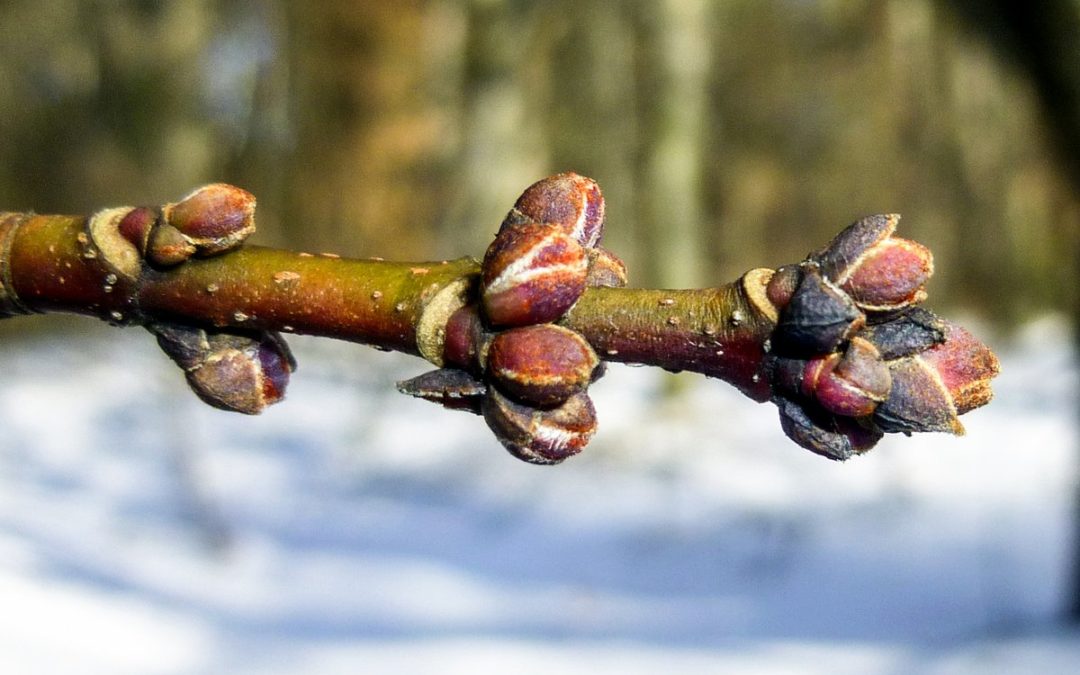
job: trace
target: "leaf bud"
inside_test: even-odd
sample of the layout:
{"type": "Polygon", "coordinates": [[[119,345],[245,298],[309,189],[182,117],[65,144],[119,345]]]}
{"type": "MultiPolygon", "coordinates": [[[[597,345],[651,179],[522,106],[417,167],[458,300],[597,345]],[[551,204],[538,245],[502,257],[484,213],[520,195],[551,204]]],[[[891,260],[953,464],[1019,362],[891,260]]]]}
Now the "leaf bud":
{"type": "Polygon", "coordinates": [[[255,231],[254,211],[257,203],[254,195],[240,188],[221,182],[200,187],[183,198],[180,202],[163,207],[163,221],[176,228],[195,246],[199,254],[205,256],[214,255],[236,247],[255,231]]]}
{"type": "Polygon", "coordinates": [[[159,346],[185,373],[189,385],[199,398],[213,407],[228,411],[249,414],[258,414],[268,406],[281,400],[284,396],[290,375],[297,367],[287,345],[278,333],[270,332],[246,334],[209,332],[197,327],[180,324],[155,323],[146,326],[157,338],[159,346]]]}
{"type": "Polygon", "coordinates": [[[587,393],[578,393],[556,408],[542,409],[518,403],[499,392],[497,388],[490,387],[484,399],[482,409],[485,420],[501,444],[514,456],[524,461],[535,464],[557,464],[569,457],[579,453],[590,440],[597,427],[595,409],[587,393]]]}
{"type": "Polygon", "coordinates": [[[578,241],[584,248],[592,248],[598,244],[602,235],[605,216],[605,203],[598,184],[592,179],[570,172],[548,176],[528,187],[517,200],[505,226],[512,225],[517,218],[514,214],[535,222],[556,225],[559,230],[578,241]]]}
{"type": "Polygon", "coordinates": [[[576,240],[556,229],[537,223],[527,223],[501,230],[487,251],[482,264],[481,295],[485,315],[491,324],[499,326],[526,325],[554,321],[563,315],[577,300],[585,289],[588,261],[585,250],[576,240]]]}
{"type": "Polygon", "coordinates": [[[562,403],[572,396],[585,390],[599,361],[597,356],[587,341],[574,331],[554,324],[542,324],[508,329],[499,333],[492,339],[487,356],[487,370],[489,375],[504,392],[522,402],[539,407],[551,407],[562,403]]]}
{"type": "Polygon", "coordinates": [[[588,269],[586,281],[586,285],[590,287],[613,287],[618,288],[625,287],[628,283],[628,275],[625,263],[613,253],[602,247],[588,248],[588,269]]]}

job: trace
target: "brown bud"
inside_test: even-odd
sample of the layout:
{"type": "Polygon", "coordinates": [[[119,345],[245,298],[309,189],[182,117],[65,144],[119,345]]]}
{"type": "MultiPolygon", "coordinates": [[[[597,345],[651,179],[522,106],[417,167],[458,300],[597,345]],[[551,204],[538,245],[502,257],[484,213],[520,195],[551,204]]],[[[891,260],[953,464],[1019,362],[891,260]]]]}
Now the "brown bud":
{"type": "Polygon", "coordinates": [[[599,360],[588,342],[574,331],[551,323],[509,329],[497,334],[491,342],[487,358],[488,373],[502,390],[517,400],[539,407],[550,407],[560,404],[585,389],[599,360]]]}
{"type": "Polygon", "coordinates": [[[625,287],[628,283],[628,277],[626,265],[622,260],[605,248],[597,246],[588,250],[588,271],[586,281],[586,285],[590,287],[614,287],[618,288],[625,287]]]}
{"type": "Polygon", "coordinates": [[[888,397],[891,386],[891,377],[887,366],[874,346],[862,338],[854,337],[842,355],[835,353],[823,358],[812,359],[807,365],[801,384],[804,395],[811,396],[824,408],[835,415],[850,417],[863,417],[872,414],[878,405],[888,397]]]}
{"type": "Polygon", "coordinates": [[[147,250],[148,240],[152,229],[157,221],[159,214],[158,210],[150,207],[138,207],[132,209],[120,220],[117,226],[120,234],[131,243],[135,245],[138,250],[143,253],[147,250]]]}
{"type": "MultiPolygon", "coordinates": [[[[598,244],[602,235],[605,215],[604,199],[596,182],[589,178],[570,172],[566,172],[545,178],[528,187],[518,199],[513,209],[526,218],[536,222],[556,225],[563,233],[569,235],[586,248],[592,248],[598,244]]],[[[512,223],[516,219],[508,217],[508,221],[512,223]]]]}
{"type": "Polygon", "coordinates": [[[236,247],[255,230],[254,213],[256,201],[252,194],[240,188],[228,184],[218,183],[200,187],[175,204],[166,205],[163,209],[164,220],[184,234],[197,249],[200,255],[213,255],[236,247]]]}
{"type": "Polygon", "coordinates": [[[150,232],[146,250],[146,257],[152,264],[162,267],[171,267],[182,263],[189,259],[196,252],[196,246],[176,228],[166,223],[158,223],[150,232]]]}
{"type": "Polygon", "coordinates": [[[766,288],[766,297],[778,310],[782,310],[790,301],[801,279],[801,269],[799,265],[786,265],[777,269],[769,281],[766,288]]]}
{"type": "Polygon", "coordinates": [[[168,356],[184,370],[190,387],[205,403],[223,410],[248,414],[258,414],[266,407],[283,399],[291,372],[295,370],[296,364],[285,342],[278,333],[268,332],[255,334],[209,333],[201,328],[179,324],[155,323],[146,327],[157,336],[159,345],[168,356]]]}
{"type": "Polygon", "coordinates": [[[915,242],[892,236],[899,220],[898,214],[869,216],[858,221],[844,230],[824,249],[811,258],[820,265],[822,273],[850,295],[860,308],[869,312],[890,312],[920,303],[926,298],[925,285],[933,272],[932,255],[927,248],[915,242]]]}
{"type": "Polygon", "coordinates": [[[481,295],[486,318],[494,325],[506,326],[542,323],[556,320],[574,304],[585,289],[588,260],[584,248],[574,239],[558,230],[536,223],[528,223],[500,230],[486,254],[482,264],[481,295]]]}
{"type": "Polygon", "coordinates": [[[538,409],[515,402],[492,387],[488,391],[483,403],[483,416],[496,437],[515,457],[534,464],[556,464],[581,451],[588,442],[596,429],[595,409],[587,394],[581,393],[575,395],[558,407],[549,409],[538,409]]]}

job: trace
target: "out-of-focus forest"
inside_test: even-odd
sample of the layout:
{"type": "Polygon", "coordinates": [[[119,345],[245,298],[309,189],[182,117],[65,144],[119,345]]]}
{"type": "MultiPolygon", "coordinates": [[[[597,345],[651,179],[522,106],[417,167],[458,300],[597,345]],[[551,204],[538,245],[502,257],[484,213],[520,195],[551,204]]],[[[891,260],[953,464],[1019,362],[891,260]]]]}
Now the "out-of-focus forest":
{"type": "MultiPolygon", "coordinates": [[[[491,0],[317,0],[310,2],[17,0],[0,4],[0,208],[84,213],[105,205],[165,202],[204,182],[224,180],[246,187],[259,196],[259,243],[400,259],[479,255],[520,189],[547,173],[571,169],[597,178],[608,196],[608,245],[628,262],[634,285],[688,286],[724,282],[751,267],[793,262],[863,213],[902,212],[902,234],[931,245],[938,264],[932,291],[935,306],[959,305],[1006,324],[1075,303],[1080,202],[1060,134],[1062,116],[1048,112],[1044,89],[1015,53],[1022,43],[1002,41],[973,3],[920,0],[551,1],[491,0]]],[[[1044,3],[1079,15],[1077,2],[1044,3]]]]}

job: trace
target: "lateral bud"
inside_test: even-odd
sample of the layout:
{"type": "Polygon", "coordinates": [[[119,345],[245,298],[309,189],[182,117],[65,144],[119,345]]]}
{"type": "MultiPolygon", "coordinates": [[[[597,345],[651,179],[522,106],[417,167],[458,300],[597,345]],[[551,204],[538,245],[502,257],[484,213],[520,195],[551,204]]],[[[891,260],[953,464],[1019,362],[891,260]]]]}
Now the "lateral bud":
{"type": "Polygon", "coordinates": [[[811,265],[804,269],[798,284],[787,303],[780,312],[778,325],[774,334],[774,347],[778,352],[795,357],[809,357],[833,352],[865,323],[865,318],[848,296],[821,274],[817,268],[811,265]]]}
{"type": "Polygon", "coordinates": [[[154,323],[147,325],[147,329],[156,336],[159,346],[185,373],[189,386],[200,399],[213,407],[228,411],[254,415],[283,398],[291,372],[295,371],[296,363],[287,345],[278,333],[264,332],[249,335],[207,331],[199,327],[169,323],[154,323]]]}
{"type": "Polygon", "coordinates": [[[882,432],[871,425],[865,425],[853,418],[834,416],[823,410],[782,396],[774,397],[774,402],[778,407],[782,430],[789,438],[802,447],[832,460],[843,461],[872,448],[882,437],[882,432]]]}
{"type": "Polygon", "coordinates": [[[586,251],[577,240],[560,230],[538,223],[525,223],[500,231],[486,253],[482,264],[481,297],[485,314],[490,323],[497,326],[516,326],[549,322],[558,319],[573,305],[585,290],[588,266],[586,251]]]}
{"type": "Polygon", "coordinates": [[[587,393],[577,393],[558,407],[547,409],[541,409],[515,402],[492,387],[488,391],[483,401],[482,411],[486,422],[502,445],[514,456],[524,461],[535,464],[557,464],[578,453],[586,446],[596,429],[595,409],[587,393]]]}
{"type": "Polygon", "coordinates": [[[481,380],[464,370],[452,367],[443,367],[397,383],[398,392],[438,404],[448,409],[455,410],[463,410],[481,415],[481,404],[483,397],[487,392],[487,387],[481,380]]]}
{"type": "Polygon", "coordinates": [[[195,249],[196,255],[211,256],[236,248],[255,231],[254,213],[256,206],[256,199],[250,192],[228,184],[216,183],[197,188],[177,203],[165,205],[162,209],[163,221],[180,232],[195,249]]]}
{"type": "Polygon", "coordinates": [[[513,209],[504,223],[504,227],[512,226],[523,219],[550,225],[576,240],[585,248],[596,247],[602,236],[605,217],[605,204],[600,188],[594,180],[572,172],[566,172],[547,177],[528,187],[516,201],[513,209]]]}
{"type": "Polygon", "coordinates": [[[851,296],[857,306],[866,312],[891,312],[921,303],[926,299],[925,285],[933,273],[932,254],[926,247],[916,242],[892,236],[900,217],[895,214],[871,216],[861,219],[844,230],[823,250],[810,258],[820,266],[823,274],[851,296]]]}
{"type": "Polygon", "coordinates": [[[588,249],[588,268],[586,282],[587,287],[608,287],[621,288],[628,285],[628,273],[625,263],[612,252],[600,246],[595,247],[588,249]]]}
{"type": "Polygon", "coordinates": [[[589,384],[599,359],[587,341],[572,330],[553,324],[541,324],[509,329],[498,334],[492,339],[487,358],[487,373],[503,391],[520,401],[538,407],[551,407],[561,404],[574,395],[583,392],[589,384]]]}

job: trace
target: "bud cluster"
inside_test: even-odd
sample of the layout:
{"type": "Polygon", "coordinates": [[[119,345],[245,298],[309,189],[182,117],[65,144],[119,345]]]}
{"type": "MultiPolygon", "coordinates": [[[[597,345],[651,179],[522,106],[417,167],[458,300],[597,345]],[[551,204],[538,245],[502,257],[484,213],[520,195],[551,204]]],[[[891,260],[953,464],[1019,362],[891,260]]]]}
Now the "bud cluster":
{"type": "MultiPolygon", "coordinates": [[[[84,257],[101,261],[107,272],[107,284],[136,282],[145,264],[155,268],[175,267],[192,258],[219,255],[238,248],[255,230],[254,212],[256,204],[253,194],[232,185],[217,183],[197,188],[178,202],[158,207],[120,207],[99,212],[89,219],[85,239],[87,248],[84,257]]],[[[220,409],[254,415],[282,399],[290,375],[296,365],[283,339],[275,332],[251,332],[207,331],[195,326],[157,322],[146,326],[155,335],[162,350],[184,370],[189,386],[205,402],[220,409]]]]}
{"type": "Polygon", "coordinates": [[[893,236],[899,216],[881,215],[863,218],[839,234],[830,244],[798,265],[779,268],[770,280],[765,294],[780,312],[767,365],[784,432],[802,447],[840,461],[869,449],[886,433],[941,431],[964,433],[957,416],[990,400],[990,381],[1000,368],[993,353],[965,330],[917,306],[926,298],[925,285],[934,271],[931,254],[923,245],[893,236]]]}
{"type": "Polygon", "coordinates": [[[570,172],[545,178],[526,189],[508,213],[482,262],[478,302],[459,309],[447,321],[443,359],[447,367],[399,384],[400,391],[454,408],[465,408],[483,415],[498,439],[514,456],[534,464],[555,464],[581,451],[597,428],[595,410],[586,390],[599,374],[600,360],[584,337],[557,323],[589,286],[625,286],[627,269],[620,259],[598,245],[604,228],[604,201],[596,181],[570,172]]]}

